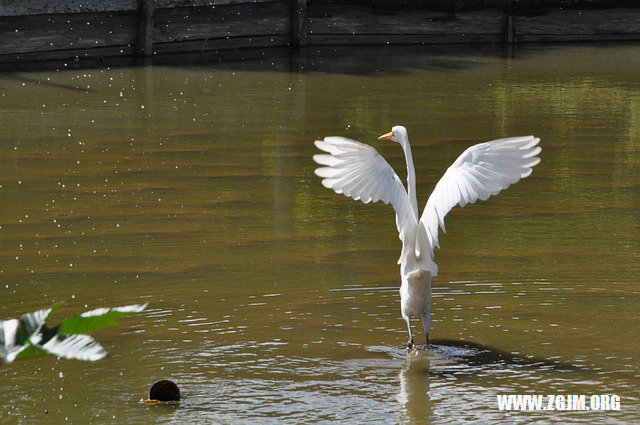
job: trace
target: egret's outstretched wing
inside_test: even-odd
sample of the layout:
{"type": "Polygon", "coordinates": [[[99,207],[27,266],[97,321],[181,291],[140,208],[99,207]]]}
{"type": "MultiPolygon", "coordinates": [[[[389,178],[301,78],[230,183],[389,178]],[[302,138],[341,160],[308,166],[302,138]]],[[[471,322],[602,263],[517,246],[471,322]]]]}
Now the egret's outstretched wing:
{"type": "Polygon", "coordinates": [[[381,201],[385,203],[391,203],[396,213],[396,223],[400,238],[403,243],[403,254],[400,259],[405,258],[405,251],[408,247],[407,235],[414,237],[417,218],[412,208],[405,188],[397,175],[392,168],[386,161],[373,147],[353,140],[341,137],[327,137],[322,140],[315,141],[315,146],[329,154],[318,154],[313,156],[314,161],[325,167],[315,169],[315,174],[323,179],[322,183],[325,187],[365,203],[381,201]]]}
{"type": "Polygon", "coordinates": [[[474,203],[477,199],[486,200],[490,195],[495,195],[517,181],[530,175],[533,167],[541,161],[537,156],[541,150],[537,145],[540,139],[533,136],[526,136],[500,139],[475,145],[465,150],[447,170],[436,186],[429,198],[420,220],[418,231],[418,238],[420,242],[426,236],[431,247],[431,255],[433,259],[433,248],[439,247],[438,238],[438,224],[445,232],[444,218],[449,211],[457,204],[463,207],[468,203],[474,203]]]}

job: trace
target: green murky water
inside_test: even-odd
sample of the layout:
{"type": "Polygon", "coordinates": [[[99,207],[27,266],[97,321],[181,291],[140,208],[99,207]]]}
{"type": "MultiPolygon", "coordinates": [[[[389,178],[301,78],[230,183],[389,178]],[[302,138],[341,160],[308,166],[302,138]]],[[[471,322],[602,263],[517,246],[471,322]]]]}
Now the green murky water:
{"type": "Polygon", "coordinates": [[[489,49],[423,48],[308,51],[303,57],[278,57],[219,65],[157,65],[153,67],[2,73],[0,82],[0,318],[10,318],[64,300],[66,314],[97,307],[149,302],[148,312],[124,320],[120,327],[93,333],[112,355],[94,364],[40,357],[0,367],[1,423],[71,422],[76,423],[314,423],[436,423],[473,421],[621,423],[638,421],[640,266],[640,45],[607,46],[523,47],[512,53],[489,49]],[[441,272],[434,282],[433,340],[449,346],[463,340],[483,345],[488,354],[453,357],[424,353],[407,357],[401,348],[407,337],[399,309],[397,257],[400,247],[390,206],[359,204],[323,188],[313,173],[314,138],[342,134],[374,145],[404,177],[404,161],[399,147],[374,140],[396,123],[408,127],[417,171],[419,202],[422,206],[436,181],[457,155],[473,143],[506,136],[534,134],[542,139],[542,161],[531,176],[489,201],[451,211],[436,259],[441,272]],[[498,412],[496,393],[563,394],[619,394],[622,410],[605,412],[498,412]],[[152,383],[166,377],[179,383],[184,399],[179,408],[148,407],[139,403],[152,383]]]}

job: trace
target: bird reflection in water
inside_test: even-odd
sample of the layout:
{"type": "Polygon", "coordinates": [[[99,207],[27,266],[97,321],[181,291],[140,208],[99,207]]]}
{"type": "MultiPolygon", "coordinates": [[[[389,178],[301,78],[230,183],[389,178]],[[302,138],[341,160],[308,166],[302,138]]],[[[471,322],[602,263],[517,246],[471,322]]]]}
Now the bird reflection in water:
{"type": "Polygon", "coordinates": [[[427,423],[432,414],[432,405],[429,395],[430,386],[429,371],[429,363],[428,356],[422,352],[415,350],[408,354],[406,362],[402,366],[401,370],[399,374],[400,386],[397,398],[399,406],[397,422],[402,424],[407,423],[427,423]]]}
{"type": "Polygon", "coordinates": [[[571,372],[581,370],[578,366],[563,362],[530,356],[520,356],[483,344],[461,340],[436,340],[431,344],[429,349],[410,350],[398,348],[369,347],[371,351],[385,351],[394,358],[403,360],[399,376],[399,391],[397,395],[398,406],[397,423],[429,423],[433,413],[434,404],[430,396],[430,388],[431,380],[438,382],[454,374],[459,377],[473,375],[493,370],[511,370],[516,371],[522,368],[533,368],[538,371],[551,370],[566,372],[571,372]]]}

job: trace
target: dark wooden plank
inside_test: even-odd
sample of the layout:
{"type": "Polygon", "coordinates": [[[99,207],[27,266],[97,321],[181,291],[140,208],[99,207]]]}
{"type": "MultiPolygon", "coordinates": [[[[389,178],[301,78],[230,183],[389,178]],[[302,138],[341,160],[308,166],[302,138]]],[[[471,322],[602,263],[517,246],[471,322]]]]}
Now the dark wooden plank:
{"type": "Polygon", "coordinates": [[[532,17],[514,16],[513,20],[518,41],[524,40],[523,35],[538,35],[543,38],[553,35],[557,35],[555,41],[561,41],[565,36],[567,41],[573,41],[577,35],[593,35],[587,40],[610,40],[610,35],[619,34],[640,34],[640,9],[620,8],[619,9],[597,10],[556,10],[544,15],[532,17]]]}
{"type": "Polygon", "coordinates": [[[512,44],[516,42],[515,34],[515,30],[513,22],[513,18],[510,14],[505,16],[504,31],[504,42],[508,44],[512,44]]]}
{"type": "MultiPolygon", "coordinates": [[[[74,64],[78,63],[89,67],[91,64],[98,65],[102,63],[104,58],[125,57],[135,55],[135,46],[113,46],[111,47],[100,47],[84,49],[76,49],[28,52],[24,53],[0,54],[0,63],[13,63],[18,62],[26,64],[36,62],[59,61],[58,67],[61,69],[74,67],[74,64]]],[[[32,66],[27,64],[27,69],[32,66]]],[[[52,67],[46,67],[48,70],[52,67]]]]}
{"type": "Polygon", "coordinates": [[[307,43],[307,0],[291,0],[291,10],[292,8],[291,17],[292,41],[293,46],[305,46],[307,43]]]}
{"type": "Polygon", "coordinates": [[[74,14],[36,15],[25,17],[0,17],[0,54],[35,52],[43,52],[57,50],[92,48],[110,46],[127,46],[135,44],[137,31],[137,12],[82,13],[74,14]]]}
{"type": "Polygon", "coordinates": [[[190,7],[209,6],[217,6],[235,4],[258,3],[267,3],[281,1],[283,0],[155,0],[156,4],[156,8],[190,7]]]}
{"type": "MultiPolygon", "coordinates": [[[[288,46],[278,47],[267,46],[263,48],[243,48],[208,50],[203,51],[199,49],[191,51],[182,50],[178,53],[174,52],[170,52],[167,54],[157,54],[152,57],[152,61],[154,65],[173,65],[196,64],[212,64],[221,69],[227,68],[260,69],[265,69],[259,62],[266,61],[273,62],[275,67],[279,69],[289,69],[290,65],[290,50],[288,46]],[[234,62],[224,64],[227,61],[234,62]]],[[[185,42],[196,48],[196,42],[185,42]]]]}
{"type": "Polygon", "coordinates": [[[33,15],[54,14],[77,13],[105,12],[114,11],[133,11],[137,9],[137,0],[102,0],[98,1],[40,0],[0,0],[0,16],[18,16],[33,15]]]}
{"type": "Polygon", "coordinates": [[[160,54],[186,52],[201,52],[221,50],[231,50],[288,46],[290,41],[289,35],[270,35],[268,36],[260,36],[240,37],[209,39],[155,43],[154,48],[155,53],[160,54]]]}
{"type": "Polygon", "coordinates": [[[268,35],[286,35],[290,38],[290,13],[289,4],[285,2],[245,4],[198,8],[157,9],[154,18],[154,42],[164,43],[168,42],[196,40],[214,38],[241,37],[268,35]]]}
{"type": "Polygon", "coordinates": [[[137,54],[141,56],[148,56],[153,54],[153,19],[154,5],[152,0],[139,0],[139,12],[138,19],[139,19],[136,49],[137,54]]]}
{"type": "Polygon", "coordinates": [[[640,41],[640,34],[517,34],[517,43],[547,43],[570,42],[623,42],[640,41]]]}
{"type": "Polygon", "coordinates": [[[403,34],[355,34],[346,36],[343,34],[308,34],[308,45],[390,45],[413,44],[443,44],[474,43],[501,43],[503,40],[503,34],[403,34]]]}
{"type": "MultiPolygon", "coordinates": [[[[98,1],[60,0],[0,0],[0,16],[19,16],[49,14],[102,12],[113,11],[132,11],[137,10],[138,6],[137,0],[102,0],[98,1]]],[[[154,0],[155,8],[193,7],[219,5],[250,3],[266,3],[282,0],[154,0]]]]}
{"type": "Polygon", "coordinates": [[[457,14],[453,16],[441,13],[423,12],[400,12],[390,15],[378,15],[365,8],[347,7],[338,9],[332,8],[323,13],[310,7],[309,9],[308,28],[309,37],[313,35],[333,35],[392,34],[403,35],[446,34],[503,34],[504,28],[504,16],[501,11],[493,10],[457,14]]]}

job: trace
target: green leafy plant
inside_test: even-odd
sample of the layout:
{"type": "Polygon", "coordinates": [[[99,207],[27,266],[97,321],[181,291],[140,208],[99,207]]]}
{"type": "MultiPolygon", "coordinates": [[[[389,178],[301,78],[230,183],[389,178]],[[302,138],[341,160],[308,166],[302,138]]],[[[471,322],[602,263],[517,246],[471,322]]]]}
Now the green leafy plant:
{"type": "Polygon", "coordinates": [[[116,320],[126,314],[143,311],[148,305],[133,305],[110,308],[101,308],[85,312],[78,316],[71,316],[58,325],[49,328],[45,323],[48,317],[59,308],[61,304],[54,304],[52,307],[26,314],[17,319],[12,319],[0,321],[0,360],[5,364],[10,363],[17,359],[21,359],[39,355],[50,354],[58,357],[88,361],[96,361],[105,357],[107,353],[101,345],[90,336],[83,333],[116,325],[116,320]]]}

